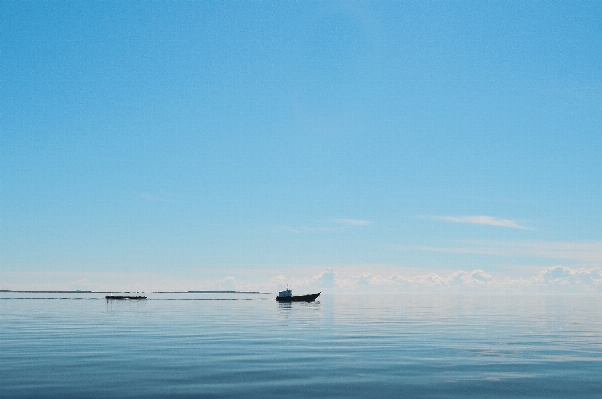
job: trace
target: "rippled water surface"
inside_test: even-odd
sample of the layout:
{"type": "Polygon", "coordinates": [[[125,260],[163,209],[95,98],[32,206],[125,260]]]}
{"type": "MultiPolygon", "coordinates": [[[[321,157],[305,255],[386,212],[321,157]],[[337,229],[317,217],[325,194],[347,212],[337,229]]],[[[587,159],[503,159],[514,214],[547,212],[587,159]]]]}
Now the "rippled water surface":
{"type": "Polygon", "coordinates": [[[84,293],[51,294],[33,293],[0,293],[0,397],[4,399],[26,397],[44,398],[65,397],[119,398],[147,397],[274,398],[335,398],[360,397],[462,398],[466,396],[488,398],[602,398],[602,298],[598,296],[537,296],[321,295],[315,303],[278,304],[270,294],[149,294],[146,301],[104,301],[104,294],[84,293]]]}

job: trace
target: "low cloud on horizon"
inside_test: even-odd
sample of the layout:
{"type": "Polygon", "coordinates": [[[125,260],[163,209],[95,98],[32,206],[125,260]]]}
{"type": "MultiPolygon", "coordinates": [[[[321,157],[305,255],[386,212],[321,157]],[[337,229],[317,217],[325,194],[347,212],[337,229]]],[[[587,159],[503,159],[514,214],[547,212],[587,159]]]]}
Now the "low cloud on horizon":
{"type": "Polygon", "coordinates": [[[484,271],[479,269],[468,272],[461,270],[455,271],[446,276],[433,273],[412,277],[407,277],[397,274],[386,276],[370,273],[365,273],[348,278],[337,278],[333,268],[329,268],[318,275],[308,278],[287,279],[283,276],[273,279],[271,283],[282,284],[286,280],[291,288],[332,288],[334,292],[348,291],[353,292],[403,292],[409,290],[418,290],[443,292],[448,291],[453,292],[482,290],[504,292],[502,291],[543,292],[579,292],[602,293],[602,268],[597,267],[589,269],[583,268],[575,269],[559,265],[546,268],[538,274],[527,278],[496,278],[484,271]]]}
{"type": "Polygon", "coordinates": [[[74,273],[1,273],[3,285],[0,289],[19,290],[73,290],[110,291],[138,291],[143,292],[162,291],[211,290],[229,290],[275,292],[287,286],[299,293],[314,291],[333,293],[383,293],[428,292],[444,293],[481,292],[502,293],[506,292],[533,293],[593,293],[602,294],[602,268],[574,268],[558,265],[545,268],[538,274],[523,278],[495,277],[483,270],[477,269],[471,271],[457,270],[445,275],[430,273],[409,277],[394,273],[390,275],[382,275],[374,273],[362,273],[345,277],[339,277],[332,266],[313,276],[305,277],[277,275],[261,283],[239,279],[231,275],[212,281],[195,281],[172,278],[168,276],[109,273],[78,274],[74,273]]]}

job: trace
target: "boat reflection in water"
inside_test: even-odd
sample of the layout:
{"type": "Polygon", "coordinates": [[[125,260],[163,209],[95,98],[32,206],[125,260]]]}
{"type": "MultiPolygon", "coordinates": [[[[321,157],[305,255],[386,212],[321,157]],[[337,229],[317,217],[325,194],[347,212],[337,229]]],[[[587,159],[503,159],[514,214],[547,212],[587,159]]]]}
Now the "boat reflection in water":
{"type": "Polygon", "coordinates": [[[288,289],[280,291],[276,299],[279,302],[311,302],[315,300],[321,293],[314,294],[310,294],[298,296],[292,296],[292,290],[288,289]]]}

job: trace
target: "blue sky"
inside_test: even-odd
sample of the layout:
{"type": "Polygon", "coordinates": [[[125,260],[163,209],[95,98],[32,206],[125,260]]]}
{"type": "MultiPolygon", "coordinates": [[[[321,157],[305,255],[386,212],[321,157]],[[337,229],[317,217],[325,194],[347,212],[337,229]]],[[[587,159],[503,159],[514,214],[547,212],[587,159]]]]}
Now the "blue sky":
{"type": "Polygon", "coordinates": [[[480,270],[498,281],[528,279],[561,265],[567,273],[594,273],[598,291],[602,252],[602,4],[598,2],[478,2],[3,2],[1,6],[0,288],[141,288],[268,287],[292,281],[344,287],[362,276],[410,278],[480,270]]]}

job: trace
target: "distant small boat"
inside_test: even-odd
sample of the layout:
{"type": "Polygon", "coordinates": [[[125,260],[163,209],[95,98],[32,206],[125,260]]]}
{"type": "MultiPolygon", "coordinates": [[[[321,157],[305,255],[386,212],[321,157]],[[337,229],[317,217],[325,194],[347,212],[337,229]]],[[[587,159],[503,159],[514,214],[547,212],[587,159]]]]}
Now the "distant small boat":
{"type": "Polygon", "coordinates": [[[138,300],[147,299],[147,297],[145,296],[127,296],[111,295],[107,295],[105,298],[108,300],[138,300]]]}
{"type": "Polygon", "coordinates": [[[283,291],[280,291],[276,299],[277,301],[282,302],[310,302],[315,300],[321,293],[314,294],[310,294],[298,296],[292,296],[292,290],[287,289],[283,291]]]}

